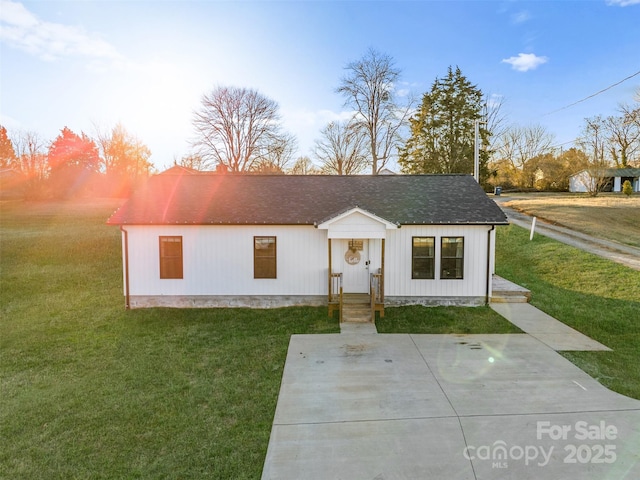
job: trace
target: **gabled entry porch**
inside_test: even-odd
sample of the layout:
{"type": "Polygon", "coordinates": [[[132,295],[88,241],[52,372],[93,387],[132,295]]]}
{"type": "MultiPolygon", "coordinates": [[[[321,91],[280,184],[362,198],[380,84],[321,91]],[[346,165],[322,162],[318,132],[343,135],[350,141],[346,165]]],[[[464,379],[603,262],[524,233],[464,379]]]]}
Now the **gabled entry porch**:
{"type": "Polygon", "coordinates": [[[399,226],[362,209],[356,207],[320,223],[317,228],[327,230],[328,248],[328,295],[329,315],[332,316],[335,311],[339,311],[340,321],[375,321],[375,312],[379,312],[379,316],[384,316],[384,282],[385,242],[387,231],[399,228],[399,226]],[[368,307],[369,315],[363,315],[363,310],[368,307]]]}

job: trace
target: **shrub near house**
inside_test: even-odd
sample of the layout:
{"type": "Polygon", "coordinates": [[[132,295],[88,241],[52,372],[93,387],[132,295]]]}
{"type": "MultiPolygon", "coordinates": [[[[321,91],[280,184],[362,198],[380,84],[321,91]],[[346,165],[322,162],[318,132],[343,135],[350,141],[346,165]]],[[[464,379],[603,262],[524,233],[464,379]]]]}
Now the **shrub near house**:
{"type": "Polygon", "coordinates": [[[629,180],[625,180],[622,187],[622,191],[625,195],[630,196],[633,194],[633,188],[630,181],[629,180]]]}

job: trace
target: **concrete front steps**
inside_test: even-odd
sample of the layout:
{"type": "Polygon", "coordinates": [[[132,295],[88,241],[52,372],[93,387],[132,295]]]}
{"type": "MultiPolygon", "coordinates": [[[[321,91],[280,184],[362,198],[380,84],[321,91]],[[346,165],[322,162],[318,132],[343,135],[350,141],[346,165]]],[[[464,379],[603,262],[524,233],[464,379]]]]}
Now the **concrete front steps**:
{"type": "Polygon", "coordinates": [[[531,292],[527,289],[496,275],[493,275],[492,282],[492,292],[491,303],[529,303],[531,296],[531,292]]]}
{"type": "Polygon", "coordinates": [[[372,317],[370,300],[370,296],[366,294],[344,294],[343,297],[342,322],[344,323],[348,322],[361,323],[372,323],[372,317]]]}

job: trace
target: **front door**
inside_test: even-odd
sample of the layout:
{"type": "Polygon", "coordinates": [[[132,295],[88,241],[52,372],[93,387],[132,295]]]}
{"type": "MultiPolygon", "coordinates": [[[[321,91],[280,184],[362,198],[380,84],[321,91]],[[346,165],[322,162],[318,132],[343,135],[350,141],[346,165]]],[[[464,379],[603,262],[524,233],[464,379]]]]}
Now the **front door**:
{"type": "Polygon", "coordinates": [[[350,240],[340,240],[340,250],[343,260],[343,289],[344,293],[369,293],[369,247],[367,239],[354,239],[350,240]]]}

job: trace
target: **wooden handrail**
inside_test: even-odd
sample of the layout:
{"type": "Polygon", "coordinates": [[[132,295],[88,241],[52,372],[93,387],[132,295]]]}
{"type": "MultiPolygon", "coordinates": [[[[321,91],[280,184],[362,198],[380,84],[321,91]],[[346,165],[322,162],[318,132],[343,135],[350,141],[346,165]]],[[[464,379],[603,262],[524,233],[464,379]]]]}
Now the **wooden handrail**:
{"type": "Polygon", "coordinates": [[[371,317],[371,322],[375,322],[376,301],[375,300],[375,289],[373,283],[373,275],[371,276],[370,295],[371,317]]]}
{"type": "Polygon", "coordinates": [[[382,274],[378,273],[373,273],[370,275],[371,279],[370,281],[372,292],[372,299],[377,303],[383,303],[384,301],[383,278],[382,274]]]}
{"type": "Polygon", "coordinates": [[[334,303],[339,300],[338,296],[341,288],[342,288],[342,273],[330,273],[331,283],[330,281],[329,302],[334,303]]]}
{"type": "Polygon", "coordinates": [[[380,316],[383,317],[384,315],[384,278],[382,273],[371,273],[370,276],[370,288],[371,302],[372,320],[375,321],[375,313],[376,311],[380,312],[380,316]]]}
{"type": "Polygon", "coordinates": [[[330,273],[329,282],[328,302],[329,306],[329,316],[332,316],[333,312],[337,306],[339,313],[340,321],[342,321],[343,292],[342,277],[342,273],[330,273]]]}

